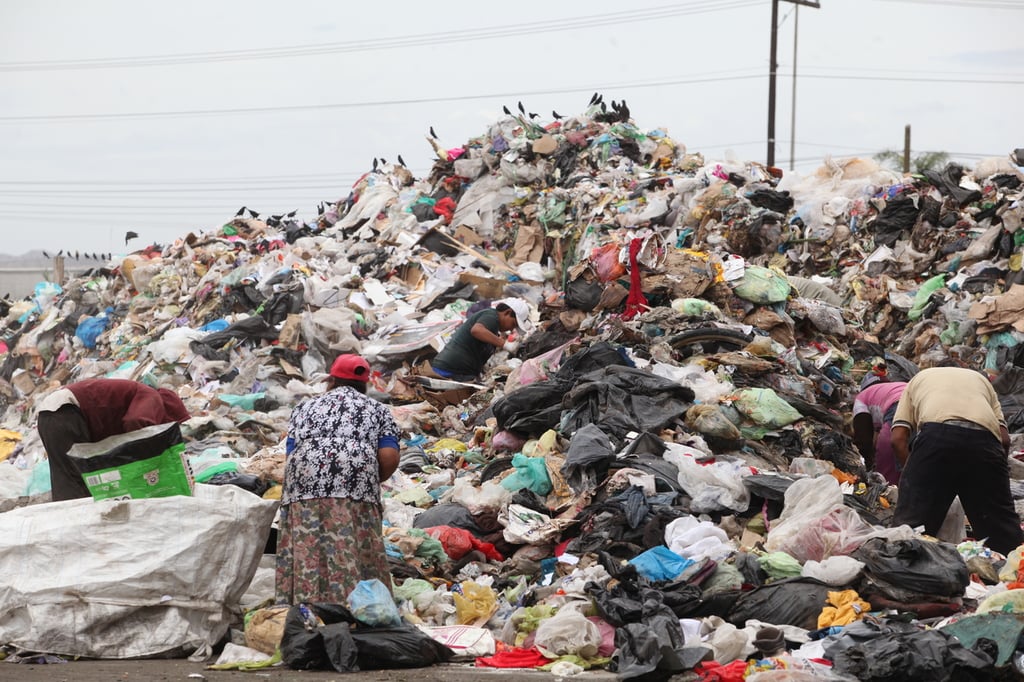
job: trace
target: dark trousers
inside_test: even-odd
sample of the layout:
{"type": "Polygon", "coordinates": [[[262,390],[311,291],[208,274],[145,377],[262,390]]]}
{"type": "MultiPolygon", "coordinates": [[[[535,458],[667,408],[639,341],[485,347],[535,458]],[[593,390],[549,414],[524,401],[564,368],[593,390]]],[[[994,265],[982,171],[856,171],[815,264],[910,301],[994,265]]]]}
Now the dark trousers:
{"type": "Polygon", "coordinates": [[[926,533],[933,535],[937,533],[954,498],[958,494],[977,539],[988,539],[987,546],[1005,555],[1024,542],[1024,533],[1010,493],[1007,457],[999,440],[991,432],[948,424],[926,423],[921,426],[913,442],[910,456],[900,479],[898,500],[892,524],[923,525],[926,533]]]}
{"type": "Polygon", "coordinates": [[[52,500],[57,501],[90,497],[90,493],[77,466],[67,453],[75,443],[92,442],[87,423],[79,408],[71,404],[63,406],[54,412],[40,412],[37,419],[37,429],[49,460],[52,500]]]}

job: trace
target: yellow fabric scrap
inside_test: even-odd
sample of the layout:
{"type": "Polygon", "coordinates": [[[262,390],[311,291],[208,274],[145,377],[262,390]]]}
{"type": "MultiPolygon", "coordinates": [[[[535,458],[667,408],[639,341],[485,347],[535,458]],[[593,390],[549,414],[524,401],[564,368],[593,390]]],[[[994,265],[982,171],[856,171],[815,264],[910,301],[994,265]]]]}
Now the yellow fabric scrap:
{"type": "Polygon", "coordinates": [[[824,607],[818,618],[817,627],[822,628],[834,626],[844,626],[862,618],[871,608],[869,603],[861,599],[855,590],[845,590],[837,592],[828,592],[828,606],[824,607]]]}

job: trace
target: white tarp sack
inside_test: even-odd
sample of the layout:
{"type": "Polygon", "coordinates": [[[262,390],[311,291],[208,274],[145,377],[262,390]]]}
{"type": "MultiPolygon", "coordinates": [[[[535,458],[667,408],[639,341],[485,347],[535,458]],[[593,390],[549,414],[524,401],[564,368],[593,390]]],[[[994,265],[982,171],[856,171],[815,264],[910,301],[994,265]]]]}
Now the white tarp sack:
{"type": "Polygon", "coordinates": [[[260,562],[278,502],[261,498],[236,486],[196,485],[194,497],[179,496],[121,501],[80,499],[24,507],[0,514],[0,632],[0,641],[35,652],[105,659],[122,659],[178,653],[205,657],[227,632],[240,601],[260,562]]]}

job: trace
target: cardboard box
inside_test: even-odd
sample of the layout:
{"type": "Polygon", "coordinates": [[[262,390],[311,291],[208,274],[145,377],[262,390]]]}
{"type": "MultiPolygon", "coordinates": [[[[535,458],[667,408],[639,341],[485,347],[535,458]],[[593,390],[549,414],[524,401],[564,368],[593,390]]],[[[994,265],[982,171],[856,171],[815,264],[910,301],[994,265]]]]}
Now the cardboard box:
{"type": "Polygon", "coordinates": [[[111,499],[134,499],[163,497],[177,495],[192,496],[194,488],[194,477],[186,456],[186,446],[178,443],[156,457],[136,461],[105,469],[81,474],[94,500],[111,499]]]}

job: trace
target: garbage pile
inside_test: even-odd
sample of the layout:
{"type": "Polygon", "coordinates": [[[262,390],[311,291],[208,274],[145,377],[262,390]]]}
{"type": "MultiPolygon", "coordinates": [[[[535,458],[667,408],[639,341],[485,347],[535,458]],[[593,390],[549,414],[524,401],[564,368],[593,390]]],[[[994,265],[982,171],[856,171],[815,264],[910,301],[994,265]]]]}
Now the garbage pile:
{"type": "Polygon", "coordinates": [[[598,97],[582,114],[544,124],[510,114],[462,145],[447,150],[430,137],[438,157],[428,177],[417,178],[401,163],[378,165],[317,217],[239,215],[216,229],[137,251],[60,286],[43,282],[29,299],[5,303],[0,388],[0,510],[46,501],[46,455],[33,428],[35,408],[55,387],[95,376],[129,378],[175,390],[194,416],[182,426],[196,481],[231,484],[272,499],[282,479],[287,418],[299,400],[322,392],[328,366],[339,352],[361,353],[375,367],[370,393],[389,403],[404,433],[399,471],[384,485],[386,537],[399,613],[475,665],[572,671],[608,667],[624,678],[682,672],[764,680],[772,670],[802,670],[820,679],[945,679],[948,670],[983,676],[1011,660],[1023,623],[1017,596],[1019,556],[1002,557],[955,527],[948,544],[888,525],[898,490],[865,466],[850,437],[848,414],[862,376],[883,359],[896,380],[947,361],[992,375],[1012,434],[1024,430],[1023,232],[1024,154],[903,177],[864,159],[832,160],[804,178],[756,163],[693,153],[663,130],[636,126],[624,104],[608,108],[598,97]],[[439,381],[421,371],[475,303],[509,297],[528,302],[535,327],[514,356],[498,352],[478,385],[439,381]]]}

